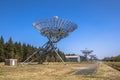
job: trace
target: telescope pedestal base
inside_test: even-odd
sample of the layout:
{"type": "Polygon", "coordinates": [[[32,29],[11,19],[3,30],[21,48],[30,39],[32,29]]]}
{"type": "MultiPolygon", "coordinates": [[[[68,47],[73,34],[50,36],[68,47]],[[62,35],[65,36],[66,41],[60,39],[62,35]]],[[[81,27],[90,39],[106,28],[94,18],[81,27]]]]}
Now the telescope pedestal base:
{"type": "MultiPolygon", "coordinates": [[[[43,50],[40,48],[36,51],[25,60],[22,64],[29,64],[35,61],[36,60],[38,60],[37,53],[38,55],[40,51],[41,52],[45,53],[43,52],[47,50],[43,50]],[[36,56],[36,57],[35,58],[35,56],[36,56]],[[34,57],[34,58],[33,59],[33,57],[34,57]]],[[[59,54],[57,50],[55,49],[51,50],[54,51],[58,57],[59,57],[63,64],[66,64],[62,58],[59,54]]],[[[47,55],[43,55],[41,56],[45,56],[47,55]]],[[[39,56],[39,58],[40,58],[40,57],[39,56]]]]}

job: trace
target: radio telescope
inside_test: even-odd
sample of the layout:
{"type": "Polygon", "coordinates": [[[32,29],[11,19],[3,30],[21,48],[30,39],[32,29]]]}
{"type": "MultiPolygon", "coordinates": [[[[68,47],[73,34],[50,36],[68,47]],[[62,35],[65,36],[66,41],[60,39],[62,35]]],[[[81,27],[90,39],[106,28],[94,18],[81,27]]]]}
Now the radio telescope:
{"type": "Polygon", "coordinates": [[[36,60],[38,58],[33,59],[32,57],[36,55],[38,53],[43,56],[49,55],[50,53],[50,52],[54,51],[64,64],[65,64],[65,63],[61,57],[58,53],[58,48],[56,47],[56,43],[62,39],[66,37],[77,28],[77,24],[73,23],[73,22],[62,18],[58,18],[58,16],[54,16],[53,18],[49,18],[45,19],[37,20],[34,22],[33,21],[33,25],[40,33],[40,34],[48,38],[48,42],[46,43],[40,48],[25,60],[23,63],[30,63],[36,60]]]}
{"type": "Polygon", "coordinates": [[[86,50],[81,50],[81,51],[84,55],[87,61],[88,61],[88,60],[87,56],[93,52],[93,50],[89,50],[85,49],[86,50]]]}
{"type": "Polygon", "coordinates": [[[97,56],[95,54],[91,54],[93,55],[90,55],[91,61],[92,63],[92,61],[96,61],[97,60],[97,56]]]}

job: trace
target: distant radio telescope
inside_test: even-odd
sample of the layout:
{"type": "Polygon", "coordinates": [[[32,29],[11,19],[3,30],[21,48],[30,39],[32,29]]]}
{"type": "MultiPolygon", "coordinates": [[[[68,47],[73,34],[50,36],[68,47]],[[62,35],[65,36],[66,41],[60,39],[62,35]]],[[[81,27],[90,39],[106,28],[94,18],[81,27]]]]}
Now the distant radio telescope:
{"type": "Polygon", "coordinates": [[[87,56],[93,52],[93,50],[89,50],[85,49],[86,50],[81,50],[81,51],[84,55],[87,61],[88,61],[88,60],[87,56]]]}

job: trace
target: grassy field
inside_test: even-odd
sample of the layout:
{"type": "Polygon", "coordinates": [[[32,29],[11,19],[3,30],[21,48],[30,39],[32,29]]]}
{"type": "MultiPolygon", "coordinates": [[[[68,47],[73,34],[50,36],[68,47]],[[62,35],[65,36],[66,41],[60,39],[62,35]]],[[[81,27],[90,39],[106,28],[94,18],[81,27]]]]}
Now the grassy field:
{"type": "Polygon", "coordinates": [[[120,78],[120,72],[114,69],[107,65],[100,62],[98,69],[96,73],[97,74],[89,75],[72,75],[70,74],[78,69],[86,67],[92,64],[90,63],[67,63],[67,65],[63,65],[62,63],[51,63],[47,65],[48,64],[34,64],[22,66],[23,65],[13,66],[15,67],[11,66],[5,66],[4,63],[0,63],[0,80],[119,80],[120,78]]]}
{"type": "Polygon", "coordinates": [[[115,69],[119,70],[120,72],[120,62],[105,62],[106,64],[114,68],[115,69]]]}

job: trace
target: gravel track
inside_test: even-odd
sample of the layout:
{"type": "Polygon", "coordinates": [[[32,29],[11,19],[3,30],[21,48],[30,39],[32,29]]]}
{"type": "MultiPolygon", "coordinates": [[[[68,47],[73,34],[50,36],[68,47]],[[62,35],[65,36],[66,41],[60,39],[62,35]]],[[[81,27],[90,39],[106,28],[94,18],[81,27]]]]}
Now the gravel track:
{"type": "Polygon", "coordinates": [[[90,75],[95,74],[99,65],[99,63],[96,63],[84,69],[81,69],[76,71],[71,74],[73,75],[90,75]]]}

